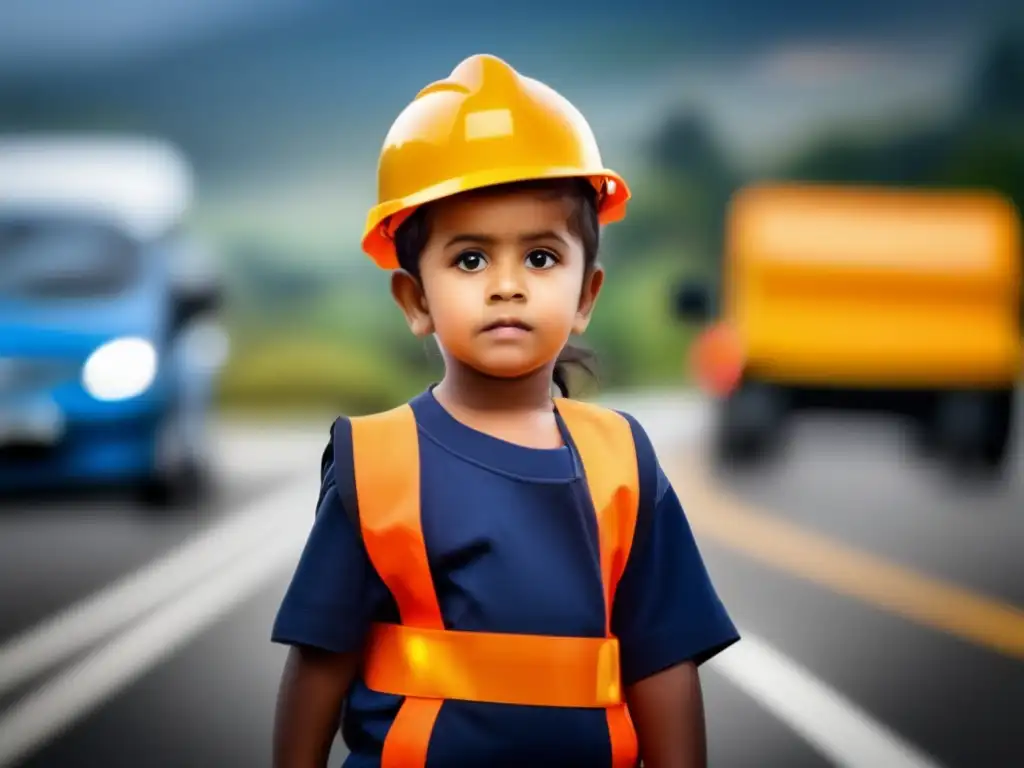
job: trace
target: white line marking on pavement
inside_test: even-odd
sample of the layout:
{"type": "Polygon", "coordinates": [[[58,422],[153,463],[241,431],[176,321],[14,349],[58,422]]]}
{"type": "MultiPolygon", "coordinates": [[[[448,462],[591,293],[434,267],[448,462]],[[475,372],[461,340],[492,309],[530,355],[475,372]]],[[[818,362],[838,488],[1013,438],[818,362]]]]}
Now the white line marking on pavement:
{"type": "Polygon", "coordinates": [[[262,498],[243,512],[239,512],[136,572],[68,608],[0,645],[0,695],[82,650],[204,577],[207,573],[271,536],[289,515],[297,516],[308,526],[312,525],[315,495],[319,486],[317,477],[308,476],[303,479],[290,482],[283,489],[262,498]]]}
{"type": "Polygon", "coordinates": [[[848,768],[937,768],[939,764],[904,741],[901,737],[873,719],[849,700],[817,679],[810,673],[751,634],[741,631],[742,639],[709,664],[785,723],[837,766],[848,768]]]}
{"type": "Polygon", "coordinates": [[[158,610],[14,706],[0,721],[0,767],[11,766],[66,729],[81,717],[128,685],[207,627],[220,619],[269,580],[293,565],[310,528],[293,520],[256,549],[246,554],[158,610]]]}
{"type": "MultiPolygon", "coordinates": [[[[236,556],[231,563],[222,550],[216,559],[207,553],[210,568],[221,567],[193,585],[179,584],[179,596],[109,641],[94,653],[19,702],[0,719],[0,768],[6,768],[34,751],[155,666],[294,563],[313,522],[305,485],[290,484],[288,492],[275,494],[239,519],[234,536],[241,536],[249,526],[261,527],[261,537],[249,536],[248,553],[232,547],[236,556]],[[291,516],[286,512],[297,506],[301,511],[291,516]]],[[[939,768],[939,764],[785,656],[777,652],[759,638],[744,632],[742,641],[711,662],[712,666],[835,764],[843,768],[939,768]]],[[[67,644],[41,632],[91,632],[95,640],[117,627],[110,617],[128,620],[144,609],[157,607],[152,599],[140,608],[140,589],[135,581],[97,598],[107,617],[102,630],[88,614],[96,600],[84,603],[64,625],[52,621],[38,631],[50,649],[67,655],[67,644]]],[[[172,589],[168,582],[149,576],[154,582],[149,588],[166,594],[172,589]]],[[[43,662],[23,648],[21,657],[39,665],[43,662]]],[[[13,657],[0,654],[0,674],[13,657]]],[[[170,578],[181,581],[179,571],[170,569],[170,578]]],[[[196,562],[180,555],[193,568],[196,562]]]]}

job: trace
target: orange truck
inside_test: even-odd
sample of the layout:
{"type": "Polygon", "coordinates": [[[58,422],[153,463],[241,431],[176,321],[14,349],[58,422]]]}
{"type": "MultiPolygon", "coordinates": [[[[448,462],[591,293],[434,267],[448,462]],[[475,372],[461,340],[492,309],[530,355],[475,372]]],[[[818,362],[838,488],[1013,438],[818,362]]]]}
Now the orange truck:
{"type": "Polygon", "coordinates": [[[995,470],[1004,465],[1010,447],[1016,388],[1021,371],[1021,221],[1013,203],[994,193],[793,184],[755,184],[737,192],[728,210],[721,288],[713,298],[704,284],[682,283],[676,296],[676,313],[686,320],[712,323],[698,344],[718,351],[703,358],[719,367],[707,380],[719,382],[718,448],[727,460],[758,455],[779,441],[789,415],[810,406],[879,409],[914,416],[925,444],[960,462],[995,470]]]}

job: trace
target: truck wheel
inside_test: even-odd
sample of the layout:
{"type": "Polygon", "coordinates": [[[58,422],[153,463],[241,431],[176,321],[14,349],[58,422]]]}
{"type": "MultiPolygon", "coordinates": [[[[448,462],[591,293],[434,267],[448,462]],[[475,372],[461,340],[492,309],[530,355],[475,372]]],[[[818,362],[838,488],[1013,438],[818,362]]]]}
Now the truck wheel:
{"type": "Polygon", "coordinates": [[[167,419],[158,437],[154,466],[142,485],[141,491],[142,501],[149,507],[159,509],[182,509],[196,506],[203,500],[209,487],[206,465],[196,444],[188,440],[181,413],[174,412],[167,419]]]}
{"type": "Polygon", "coordinates": [[[721,403],[716,440],[716,452],[720,460],[727,464],[747,463],[765,457],[777,443],[785,420],[787,409],[784,394],[779,388],[747,379],[721,403]]]}
{"type": "Polygon", "coordinates": [[[980,458],[982,465],[990,470],[1001,471],[1006,466],[1011,450],[1015,416],[1015,391],[1010,389],[991,394],[989,398],[988,418],[980,452],[980,458]]]}
{"type": "Polygon", "coordinates": [[[187,460],[175,467],[155,473],[144,482],[141,489],[141,497],[146,506],[156,509],[180,509],[192,507],[202,501],[208,488],[208,479],[203,469],[196,461],[187,460]]]}
{"type": "Polygon", "coordinates": [[[961,471],[980,471],[987,474],[999,474],[1005,467],[1010,448],[1014,414],[1014,390],[1008,389],[991,392],[972,392],[952,393],[942,396],[937,404],[934,420],[934,433],[942,453],[954,468],[961,471]]]}

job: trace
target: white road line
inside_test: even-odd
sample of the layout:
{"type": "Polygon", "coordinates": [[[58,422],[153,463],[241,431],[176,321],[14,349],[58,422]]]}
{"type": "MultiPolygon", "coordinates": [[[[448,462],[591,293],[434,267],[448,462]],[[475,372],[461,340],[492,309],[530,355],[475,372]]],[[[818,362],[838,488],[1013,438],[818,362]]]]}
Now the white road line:
{"type": "Polygon", "coordinates": [[[848,768],[937,768],[939,764],[903,740],[900,736],[872,718],[853,703],[757,637],[742,631],[742,639],[709,664],[781,720],[837,766],[848,768]]]}
{"type": "MultiPolygon", "coordinates": [[[[151,575],[153,568],[70,612],[61,623],[57,618],[35,632],[51,658],[85,646],[62,638],[65,633],[84,633],[98,639],[157,602],[141,598],[150,589],[168,596],[173,588],[186,591],[14,706],[0,721],[0,768],[5,768],[32,752],[145,673],[294,563],[312,522],[310,484],[296,484],[256,505],[252,511],[222,527],[225,531],[216,546],[201,539],[177,553],[176,566],[163,564],[163,579],[151,575]],[[188,589],[182,569],[194,575],[200,560],[208,568],[222,567],[188,589]],[[225,566],[228,557],[222,547],[240,556],[225,566]],[[238,540],[245,538],[249,552],[243,552],[238,540]],[[105,617],[102,622],[90,616],[96,610],[105,617]],[[250,529],[260,528],[259,538],[250,529]]],[[[742,640],[710,664],[836,765],[842,768],[939,768],[939,764],[759,638],[744,631],[742,640]]],[[[9,668],[12,661],[46,668],[25,637],[13,648],[0,652],[0,679],[14,679],[9,668]]]]}
{"type": "Polygon", "coordinates": [[[283,520],[295,515],[308,526],[312,524],[313,508],[318,490],[318,476],[308,475],[263,498],[160,558],[99,592],[71,606],[0,645],[0,695],[7,693],[18,685],[86,648],[206,576],[209,572],[273,535],[283,520]]]}
{"type": "MultiPolygon", "coordinates": [[[[294,521],[280,526],[279,532],[259,546],[169,603],[15,705],[0,721],[0,767],[12,766],[139,677],[207,627],[222,618],[235,606],[257,591],[261,586],[293,565],[310,528],[294,521]]],[[[293,490],[293,500],[301,500],[304,495],[296,496],[293,490]]]]}
{"type": "MultiPolygon", "coordinates": [[[[208,627],[224,617],[228,611],[292,565],[305,539],[307,528],[296,524],[282,526],[279,534],[164,607],[22,701],[0,720],[0,768],[11,766],[71,726],[77,720],[114,695],[208,627]]],[[[924,755],[812,675],[746,631],[742,640],[710,664],[790,727],[836,765],[845,768],[938,768],[939,764],[924,755]]]]}
{"type": "MultiPolygon", "coordinates": [[[[756,636],[744,631],[740,641],[709,664],[788,726],[835,765],[845,768],[938,768],[939,764],[867,714],[852,702],[756,636]]],[[[706,434],[714,412],[705,398],[669,394],[610,400],[613,406],[629,410],[641,421],[659,450],[671,450],[681,443],[692,442],[697,436],[706,434]]]]}

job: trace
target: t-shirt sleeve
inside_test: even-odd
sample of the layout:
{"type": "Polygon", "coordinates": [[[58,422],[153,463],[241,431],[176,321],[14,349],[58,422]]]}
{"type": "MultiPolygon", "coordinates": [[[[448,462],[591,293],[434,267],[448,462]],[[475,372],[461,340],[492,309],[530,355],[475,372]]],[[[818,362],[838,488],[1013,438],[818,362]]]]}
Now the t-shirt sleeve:
{"type": "Polygon", "coordinates": [[[321,463],[321,488],[313,525],[279,609],[272,629],[271,640],[276,643],[312,646],[335,652],[353,652],[361,649],[370,624],[374,619],[387,595],[386,589],[373,568],[361,539],[353,510],[345,508],[355,502],[355,495],[339,485],[338,477],[345,486],[346,472],[335,472],[335,462],[351,461],[351,430],[347,420],[339,419],[334,426],[321,463]]]}
{"type": "Polygon", "coordinates": [[[630,556],[617,589],[612,618],[612,631],[620,640],[621,670],[624,684],[629,685],[687,660],[701,664],[739,640],[739,633],[715,590],[678,497],[661,468],[648,437],[635,418],[626,415],[633,429],[640,469],[641,497],[637,524],[630,556]]]}

